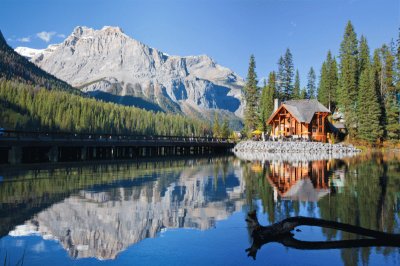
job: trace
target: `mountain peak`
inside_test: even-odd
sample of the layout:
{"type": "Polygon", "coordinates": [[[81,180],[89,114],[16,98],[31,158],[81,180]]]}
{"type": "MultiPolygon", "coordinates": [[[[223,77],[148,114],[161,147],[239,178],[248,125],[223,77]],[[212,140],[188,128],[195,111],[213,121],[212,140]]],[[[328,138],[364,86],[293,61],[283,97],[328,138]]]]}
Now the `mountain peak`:
{"type": "Polygon", "coordinates": [[[124,32],[120,27],[116,26],[105,26],[100,30],[102,31],[106,31],[118,33],[124,33],[124,32]]]}
{"type": "Polygon", "coordinates": [[[123,30],[120,27],[116,26],[105,26],[99,30],[96,30],[92,28],[84,26],[78,26],[76,27],[75,27],[71,35],[75,36],[76,37],[88,36],[92,36],[97,33],[109,33],[120,34],[124,34],[123,30]]]}
{"type": "Polygon", "coordinates": [[[83,36],[86,35],[93,33],[94,33],[94,29],[92,28],[91,28],[84,26],[79,26],[75,27],[72,33],[72,35],[76,36],[77,37],[83,36]]]}
{"type": "Polygon", "coordinates": [[[216,109],[221,109],[232,114],[242,115],[241,90],[244,84],[243,79],[229,69],[218,64],[208,55],[188,56],[168,56],[164,53],[126,35],[120,27],[106,26],[100,29],[95,29],[83,26],[79,26],[60,44],[46,49],[31,59],[34,63],[60,78],[97,97],[122,102],[126,101],[126,104],[148,107],[157,106],[162,110],[200,116],[216,109]]]}

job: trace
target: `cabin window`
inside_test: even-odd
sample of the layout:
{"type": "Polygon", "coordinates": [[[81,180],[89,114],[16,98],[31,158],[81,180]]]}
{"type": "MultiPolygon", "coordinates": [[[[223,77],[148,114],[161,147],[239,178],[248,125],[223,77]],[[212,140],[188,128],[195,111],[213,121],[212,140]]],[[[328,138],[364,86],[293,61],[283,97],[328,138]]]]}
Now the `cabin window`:
{"type": "Polygon", "coordinates": [[[316,127],[313,127],[312,130],[314,132],[316,132],[316,127]]]}
{"type": "Polygon", "coordinates": [[[318,122],[321,127],[322,124],[322,117],[319,117],[319,122],[318,122]]]}

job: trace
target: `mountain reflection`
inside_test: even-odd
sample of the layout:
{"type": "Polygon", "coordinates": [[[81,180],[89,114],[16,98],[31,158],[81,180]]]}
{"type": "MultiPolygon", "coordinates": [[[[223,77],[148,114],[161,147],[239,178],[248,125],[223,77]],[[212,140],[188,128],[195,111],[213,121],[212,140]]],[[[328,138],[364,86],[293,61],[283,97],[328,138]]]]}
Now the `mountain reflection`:
{"type": "Polygon", "coordinates": [[[23,225],[10,232],[10,235],[20,235],[38,233],[47,239],[57,239],[68,252],[70,256],[76,258],[95,257],[101,259],[114,259],[122,250],[146,238],[153,238],[162,230],[173,228],[193,228],[204,230],[215,226],[216,221],[225,219],[236,211],[241,210],[243,203],[244,186],[239,173],[227,159],[216,160],[213,164],[196,163],[176,171],[159,169],[155,172],[129,180],[118,181],[110,184],[94,186],[90,189],[81,190],[35,215],[23,225]]]}
{"type": "MultiPolygon", "coordinates": [[[[240,244],[253,238],[249,230],[249,239],[242,230],[247,230],[244,219],[240,221],[230,216],[235,212],[249,213],[256,210],[262,224],[271,225],[291,217],[302,216],[336,222],[392,234],[400,234],[400,153],[365,153],[355,157],[330,160],[283,160],[279,158],[257,161],[240,160],[233,157],[205,158],[181,160],[109,164],[28,171],[18,170],[13,173],[0,169],[3,180],[0,184],[0,236],[23,236],[38,234],[45,239],[56,239],[72,258],[84,258],[113,259],[125,249],[147,238],[155,237],[164,231],[174,228],[192,228],[204,230],[216,227],[217,232],[224,234],[228,224],[232,239],[226,241],[226,245],[233,239],[240,244]],[[222,220],[227,220],[222,229],[216,224],[222,220]]],[[[339,231],[332,227],[323,227],[317,230],[305,230],[293,233],[303,241],[311,239],[322,241],[335,241],[348,247],[340,250],[341,259],[345,265],[368,264],[373,256],[383,256],[387,259],[398,253],[399,247],[363,241],[348,245],[353,240],[358,239],[353,232],[339,231]]],[[[209,247],[225,252],[226,246],[212,241],[209,247]]],[[[265,258],[266,247],[258,250],[258,258],[265,258]]],[[[189,244],[177,241],[177,247],[189,244]]],[[[197,252],[198,246],[188,248],[197,252]]],[[[10,238],[4,237],[3,241],[9,243],[10,238]]],[[[158,248],[156,240],[153,247],[158,248]]],[[[295,245],[287,246],[296,249],[295,245]]],[[[276,254],[284,256],[288,253],[276,254]]]]}

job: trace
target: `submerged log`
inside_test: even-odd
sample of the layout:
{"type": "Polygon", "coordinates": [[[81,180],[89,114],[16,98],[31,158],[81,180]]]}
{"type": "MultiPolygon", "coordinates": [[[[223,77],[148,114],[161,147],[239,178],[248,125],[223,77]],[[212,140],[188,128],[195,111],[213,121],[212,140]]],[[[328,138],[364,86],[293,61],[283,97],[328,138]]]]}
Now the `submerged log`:
{"type": "Polygon", "coordinates": [[[393,234],[382,232],[348,224],[338,222],[315,218],[296,216],[298,217],[291,217],[269,226],[263,226],[259,224],[257,217],[256,212],[249,212],[246,221],[253,240],[252,246],[246,250],[249,256],[256,258],[257,251],[265,244],[272,242],[280,243],[285,246],[297,249],[315,250],[328,249],[351,248],[382,246],[400,247],[400,234],[393,234]],[[314,226],[334,229],[356,234],[363,238],[351,240],[325,241],[303,241],[295,239],[292,231],[297,227],[303,225],[310,226],[314,226]]]}

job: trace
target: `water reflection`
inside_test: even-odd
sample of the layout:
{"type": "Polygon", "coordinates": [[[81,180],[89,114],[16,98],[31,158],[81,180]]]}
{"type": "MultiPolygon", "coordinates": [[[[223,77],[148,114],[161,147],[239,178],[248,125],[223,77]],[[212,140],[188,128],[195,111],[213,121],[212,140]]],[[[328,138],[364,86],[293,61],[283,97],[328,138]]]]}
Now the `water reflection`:
{"type": "Polygon", "coordinates": [[[162,230],[167,230],[173,228],[193,228],[204,230],[215,226],[216,221],[226,219],[234,212],[242,209],[243,201],[244,185],[238,173],[234,174],[234,169],[226,158],[215,159],[211,165],[206,161],[191,161],[177,171],[166,168],[160,170],[154,169],[130,178],[123,178],[111,183],[102,184],[93,186],[89,189],[84,189],[72,194],[61,201],[38,213],[31,219],[20,225],[10,232],[10,236],[18,236],[38,234],[47,239],[57,239],[72,258],[95,257],[99,259],[113,259],[124,249],[146,238],[153,238],[162,230]]]}
{"type": "MultiPolygon", "coordinates": [[[[210,252],[221,258],[232,258],[232,264],[247,264],[247,258],[243,248],[253,245],[252,235],[244,219],[249,211],[257,210],[260,223],[268,225],[277,223],[290,217],[307,216],[393,234],[400,234],[400,171],[399,154],[364,154],[357,157],[327,160],[283,160],[279,159],[246,161],[231,157],[210,158],[136,163],[101,164],[88,166],[48,167],[32,170],[0,170],[3,180],[0,185],[0,248],[10,244],[12,236],[28,237],[34,233],[44,239],[56,239],[71,258],[115,259],[108,263],[119,264],[118,256],[125,249],[128,254],[136,246],[139,251],[146,238],[153,238],[166,231],[166,235],[179,235],[179,241],[167,243],[175,250],[185,249],[189,257],[201,264],[213,264],[214,257],[207,260],[210,252]],[[206,231],[194,236],[197,244],[192,246],[178,233],[185,230],[167,231],[178,228],[193,228],[206,231]],[[219,228],[222,220],[225,228],[219,228]],[[237,246],[235,252],[228,249],[237,246]],[[202,242],[201,237],[210,236],[202,242]]],[[[399,247],[375,246],[364,247],[362,245],[347,247],[334,254],[321,251],[312,253],[302,252],[300,259],[307,257],[329,258],[334,255],[347,265],[367,264],[378,256],[378,262],[397,264],[393,258],[399,251],[399,247]]],[[[338,231],[334,228],[323,228],[315,231],[302,228],[303,232],[295,234],[299,241],[313,240],[324,241],[344,241],[358,239],[354,233],[338,231]]],[[[271,258],[272,264],[284,264],[290,249],[274,247],[274,255],[267,253],[269,246],[258,250],[256,264],[271,258]]],[[[153,254],[166,246],[156,245],[161,238],[151,239],[154,248],[146,254],[153,254]]],[[[85,260],[73,260],[73,264],[87,265],[85,260]]],[[[66,261],[65,255],[53,259],[56,261],[66,261]]]]}
{"type": "Polygon", "coordinates": [[[274,190],[274,200],[277,201],[278,196],[284,200],[311,201],[317,201],[322,197],[329,193],[329,185],[327,161],[316,161],[310,162],[304,161],[294,162],[275,161],[271,162],[266,162],[265,165],[268,169],[266,177],[274,190]]]}
{"type": "MultiPolygon", "coordinates": [[[[311,161],[293,160],[289,162],[278,160],[251,162],[250,167],[245,165],[243,169],[243,177],[251,196],[247,195],[248,204],[253,204],[253,209],[257,209],[253,201],[261,199],[262,206],[269,223],[272,224],[290,217],[298,216],[301,208],[305,210],[305,214],[310,217],[317,217],[332,221],[339,221],[347,224],[384,232],[398,234],[400,230],[400,165],[398,153],[367,153],[360,156],[340,160],[320,161],[311,161]]],[[[383,247],[375,248],[366,247],[362,248],[342,249],[341,254],[343,262],[347,265],[357,265],[360,261],[367,265],[371,254],[376,252],[388,255],[400,250],[393,247],[383,247]]],[[[324,228],[322,232],[326,240],[352,240],[356,237],[351,233],[324,228]]]]}

